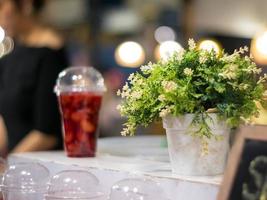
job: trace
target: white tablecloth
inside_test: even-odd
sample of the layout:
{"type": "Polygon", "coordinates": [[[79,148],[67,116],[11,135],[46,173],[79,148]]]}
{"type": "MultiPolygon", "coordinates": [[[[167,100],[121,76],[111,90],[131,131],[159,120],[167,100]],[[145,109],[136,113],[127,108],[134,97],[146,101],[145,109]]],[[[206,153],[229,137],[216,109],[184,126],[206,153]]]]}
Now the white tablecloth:
{"type": "Polygon", "coordinates": [[[64,152],[42,152],[30,153],[14,154],[9,157],[10,163],[23,162],[39,162],[48,167],[52,175],[65,169],[74,169],[85,168],[87,169],[97,176],[107,191],[115,182],[125,178],[134,177],[149,177],[160,183],[169,199],[174,200],[215,200],[221,180],[221,176],[201,177],[197,177],[181,176],[173,174],[171,172],[167,149],[164,145],[165,142],[164,137],[152,136],[137,136],[135,137],[119,137],[99,139],[97,157],[93,158],[69,158],[65,156],[64,152]]]}

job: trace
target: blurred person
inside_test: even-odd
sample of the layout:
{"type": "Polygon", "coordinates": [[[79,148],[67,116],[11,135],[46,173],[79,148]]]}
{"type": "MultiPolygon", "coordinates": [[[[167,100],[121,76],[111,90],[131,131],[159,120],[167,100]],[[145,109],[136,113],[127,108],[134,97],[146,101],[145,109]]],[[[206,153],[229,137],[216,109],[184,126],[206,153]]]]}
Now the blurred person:
{"type": "Polygon", "coordinates": [[[11,36],[14,40],[14,50],[9,54],[0,59],[0,152],[20,152],[45,150],[61,148],[61,132],[60,117],[58,109],[56,96],[53,92],[53,88],[58,74],[68,65],[65,55],[63,40],[59,34],[49,27],[41,23],[40,18],[40,12],[44,5],[45,0],[0,0],[0,24],[6,32],[6,35],[11,36]]]}

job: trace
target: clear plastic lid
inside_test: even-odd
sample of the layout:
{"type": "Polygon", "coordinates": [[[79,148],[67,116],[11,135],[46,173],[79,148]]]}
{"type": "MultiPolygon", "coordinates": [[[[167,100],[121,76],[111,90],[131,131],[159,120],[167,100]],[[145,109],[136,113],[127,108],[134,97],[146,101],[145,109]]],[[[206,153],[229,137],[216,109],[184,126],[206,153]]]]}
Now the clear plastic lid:
{"type": "Polygon", "coordinates": [[[112,186],[109,199],[110,200],[156,200],[154,199],[161,200],[167,200],[166,196],[163,190],[158,183],[150,179],[134,178],[130,179],[125,179],[118,182],[112,186]]]}
{"type": "Polygon", "coordinates": [[[58,95],[62,92],[82,92],[86,91],[93,92],[102,92],[106,91],[106,86],[105,88],[104,80],[100,72],[95,69],[96,68],[90,67],[70,67],[60,73],[57,80],[56,84],[55,89],[56,94],[58,95]]]}
{"type": "Polygon", "coordinates": [[[104,196],[103,190],[102,189],[99,183],[99,181],[94,175],[87,171],[83,170],[67,170],[59,173],[52,177],[49,184],[48,191],[46,197],[46,199],[84,199],[84,200],[88,199],[93,200],[93,199],[97,199],[97,200],[104,196]]]}
{"type": "Polygon", "coordinates": [[[16,163],[18,164],[11,165],[8,167],[3,175],[2,186],[1,184],[2,191],[11,191],[15,190],[18,191],[18,190],[26,193],[28,192],[32,193],[37,192],[45,192],[47,189],[47,185],[49,178],[49,172],[47,168],[42,165],[38,163],[16,163]]]}

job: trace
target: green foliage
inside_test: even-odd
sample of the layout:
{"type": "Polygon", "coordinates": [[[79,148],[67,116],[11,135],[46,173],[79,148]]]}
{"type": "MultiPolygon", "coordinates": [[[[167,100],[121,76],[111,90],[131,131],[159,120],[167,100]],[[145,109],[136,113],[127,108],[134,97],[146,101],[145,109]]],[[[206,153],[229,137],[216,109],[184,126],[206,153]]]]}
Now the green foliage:
{"type": "Polygon", "coordinates": [[[198,50],[193,40],[189,40],[189,50],[183,50],[176,53],[167,60],[162,60],[156,63],[150,63],[145,66],[141,66],[141,71],[130,75],[127,84],[117,93],[122,97],[123,101],[118,107],[122,116],[128,117],[121,135],[133,135],[138,125],[146,126],[152,122],[168,115],[179,116],[188,113],[195,113],[196,117],[193,123],[198,123],[200,128],[195,135],[204,138],[210,138],[212,134],[205,122],[205,118],[208,109],[212,108],[215,109],[219,116],[227,121],[229,126],[235,127],[252,117],[258,114],[258,110],[254,101],[262,101],[264,89],[262,82],[266,79],[266,75],[258,80],[257,77],[261,71],[249,57],[243,54],[248,51],[247,47],[241,48],[230,55],[223,53],[217,55],[215,51],[198,50]]]}

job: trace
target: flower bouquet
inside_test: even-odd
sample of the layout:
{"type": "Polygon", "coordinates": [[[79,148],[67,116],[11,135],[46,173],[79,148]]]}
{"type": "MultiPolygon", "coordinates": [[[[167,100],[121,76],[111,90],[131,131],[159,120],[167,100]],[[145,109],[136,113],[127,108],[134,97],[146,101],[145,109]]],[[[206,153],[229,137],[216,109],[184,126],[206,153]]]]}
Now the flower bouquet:
{"type": "Polygon", "coordinates": [[[229,55],[223,51],[219,54],[213,50],[209,51],[198,48],[194,40],[190,39],[188,43],[189,48],[175,53],[166,60],[161,60],[156,63],[148,63],[148,65],[141,66],[141,70],[129,76],[128,80],[121,90],[118,91],[118,95],[122,97],[122,102],[118,107],[121,115],[126,117],[127,121],[122,131],[122,135],[133,135],[137,127],[140,125],[146,126],[156,120],[163,119],[163,125],[166,130],[169,147],[175,149],[169,151],[171,160],[174,165],[173,171],[177,173],[188,174],[213,174],[222,173],[229,146],[228,142],[230,127],[237,127],[243,123],[249,123],[251,118],[258,115],[257,101],[265,105],[263,98],[264,88],[263,82],[267,79],[266,73],[260,78],[261,69],[257,67],[253,61],[251,56],[246,55],[248,51],[247,47],[242,48],[229,55]],[[218,169],[212,170],[209,168],[215,168],[214,163],[218,165],[218,169]],[[204,166],[200,163],[206,163],[204,166]]]}

